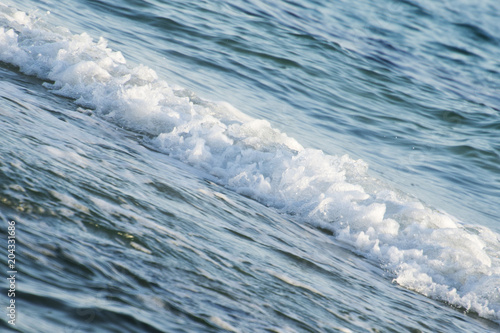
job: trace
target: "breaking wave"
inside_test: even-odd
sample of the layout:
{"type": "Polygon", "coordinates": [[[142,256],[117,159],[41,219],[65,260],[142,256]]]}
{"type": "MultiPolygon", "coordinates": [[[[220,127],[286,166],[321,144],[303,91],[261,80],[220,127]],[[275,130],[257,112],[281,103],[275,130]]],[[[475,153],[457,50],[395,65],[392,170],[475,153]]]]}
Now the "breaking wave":
{"type": "Polygon", "coordinates": [[[101,118],[144,135],[147,144],[216,178],[220,184],[303,221],[331,231],[338,240],[346,243],[360,253],[379,262],[401,286],[496,321],[500,320],[500,236],[485,227],[466,225],[449,215],[431,208],[419,201],[394,190],[369,176],[366,163],[346,156],[330,156],[319,150],[305,148],[292,138],[274,128],[265,120],[253,119],[226,103],[201,100],[185,89],[170,85],[148,67],[128,65],[121,53],[111,50],[103,38],[95,42],[87,33],[73,34],[66,28],[52,26],[44,20],[0,4],[0,61],[17,66],[21,72],[45,80],[44,86],[56,94],[74,99],[76,103],[101,118]]]}

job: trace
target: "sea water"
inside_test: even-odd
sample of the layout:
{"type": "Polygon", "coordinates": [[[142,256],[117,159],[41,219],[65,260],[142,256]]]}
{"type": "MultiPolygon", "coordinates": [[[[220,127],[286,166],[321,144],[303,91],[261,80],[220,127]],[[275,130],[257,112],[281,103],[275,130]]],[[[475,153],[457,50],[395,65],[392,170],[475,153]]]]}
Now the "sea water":
{"type": "Polygon", "coordinates": [[[21,2],[0,4],[1,218],[5,244],[1,249],[7,276],[8,222],[16,222],[16,296],[1,295],[4,305],[16,298],[15,323],[6,314],[0,322],[3,328],[23,332],[171,332],[175,331],[294,332],[350,332],[373,331],[483,332],[500,330],[500,250],[499,233],[500,157],[499,64],[500,47],[499,6],[494,0],[480,3],[410,1],[406,2],[254,1],[209,2],[111,1],[21,2]]]}

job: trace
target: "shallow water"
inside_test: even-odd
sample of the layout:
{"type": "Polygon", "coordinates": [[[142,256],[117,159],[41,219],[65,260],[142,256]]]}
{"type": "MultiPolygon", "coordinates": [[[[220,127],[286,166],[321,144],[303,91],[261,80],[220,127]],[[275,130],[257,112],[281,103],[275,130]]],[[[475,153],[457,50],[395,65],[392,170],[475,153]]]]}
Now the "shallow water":
{"type": "Polygon", "coordinates": [[[498,74],[499,32],[494,1],[480,5],[417,2],[351,3],[310,1],[270,3],[263,1],[221,3],[80,1],[70,4],[22,1],[0,9],[1,111],[1,202],[2,230],[7,231],[7,221],[16,220],[18,266],[17,322],[14,328],[3,317],[0,326],[25,332],[262,331],[385,331],[482,332],[499,330],[500,307],[499,218],[499,147],[498,74]]]}

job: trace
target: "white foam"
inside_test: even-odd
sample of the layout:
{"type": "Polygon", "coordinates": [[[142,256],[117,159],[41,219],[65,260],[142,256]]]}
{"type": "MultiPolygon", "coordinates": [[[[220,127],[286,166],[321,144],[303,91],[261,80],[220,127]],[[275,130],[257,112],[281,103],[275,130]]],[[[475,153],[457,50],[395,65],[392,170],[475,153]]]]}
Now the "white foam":
{"type": "Polygon", "coordinates": [[[121,53],[112,51],[101,37],[97,42],[86,34],[75,35],[63,28],[51,26],[43,21],[11,8],[0,6],[0,60],[18,66],[22,72],[49,81],[43,85],[55,93],[72,98],[82,107],[94,109],[95,114],[119,125],[149,135],[151,144],[166,153],[214,176],[225,186],[284,212],[294,214],[298,219],[332,230],[339,239],[351,245],[358,251],[381,262],[387,270],[394,273],[394,282],[423,294],[478,313],[487,318],[500,321],[500,256],[499,235],[483,227],[462,225],[451,216],[428,207],[391,190],[370,179],[366,173],[367,165],[361,160],[356,161],[347,156],[342,157],[326,155],[322,151],[304,148],[295,140],[275,129],[265,120],[252,119],[226,103],[215,103],[204,101],[193,102],[185,91],[172,87],[166,82],[158,78],[155,72],[144,66],[129,66],[121,53]]]}

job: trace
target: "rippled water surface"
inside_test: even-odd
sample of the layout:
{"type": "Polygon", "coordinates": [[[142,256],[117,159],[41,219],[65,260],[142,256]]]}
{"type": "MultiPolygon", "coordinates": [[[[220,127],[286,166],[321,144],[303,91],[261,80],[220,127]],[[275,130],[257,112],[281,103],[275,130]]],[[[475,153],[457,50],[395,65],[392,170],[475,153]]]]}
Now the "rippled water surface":
{"type": "MultiPolygon", "coordinates": [[[[490,332],[500,331],[500,66],[500,7],[497,2],[440,1],[239,1],[23,1],[0,3],[0,215],[2,223],[2,276],[7,276],[7,221],[16,221],[16,326],[4,314],[0,321],[1,330],[24,332],[490,332]]],[[[5,307],[10,300],[4,285],[0,301],[5,307]]]]}

